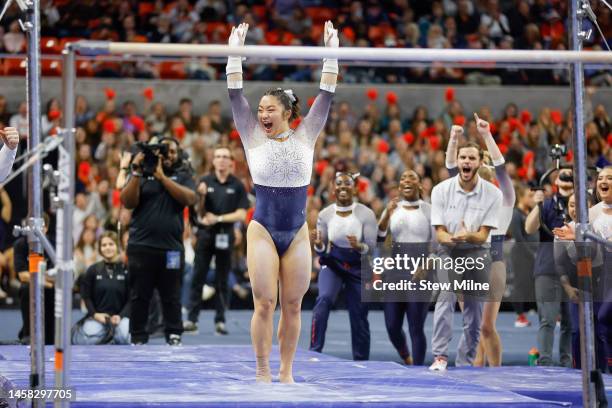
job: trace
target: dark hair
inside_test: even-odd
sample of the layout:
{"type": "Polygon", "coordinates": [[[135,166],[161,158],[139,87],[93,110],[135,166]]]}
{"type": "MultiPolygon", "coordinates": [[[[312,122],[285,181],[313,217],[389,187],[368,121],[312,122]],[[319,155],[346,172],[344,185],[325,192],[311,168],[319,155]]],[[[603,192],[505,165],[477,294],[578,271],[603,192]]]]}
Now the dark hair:
{"type": "Polygon", "coordinates": [[[290,122],[298,118],[300,114],[299,102],[299,98],[294,93],[293,96],[296,100],[292,101],[289,95],[281,88],[277,88],[275,89],[270,89],[265,92],[264,96],[275,96],[279,101],[285,110],[291,112],[291,115],[289,119],[290,122]]]}
{"type": "Polygon", "coordinates": [[[467,142],[467,143],[460,145],[457,149],[457,156],[458,156],[461,149],[468,148],[473,148],[477,149],[481,162],[484,158],[484,152],[480,146],[480,145],[474,142],[467,142]]]}
{"type": "Polygon", "coordinates": [[[117,248],[117,253],[119,253],[119,249],[120,247],[117,233],[113,231],[106,231],[101,234],[101,235],[98,241],[98,251],[102,256],[101,249],[102,241],[104,238],[108,238],[112,240],[115,244],[117,248]]]}

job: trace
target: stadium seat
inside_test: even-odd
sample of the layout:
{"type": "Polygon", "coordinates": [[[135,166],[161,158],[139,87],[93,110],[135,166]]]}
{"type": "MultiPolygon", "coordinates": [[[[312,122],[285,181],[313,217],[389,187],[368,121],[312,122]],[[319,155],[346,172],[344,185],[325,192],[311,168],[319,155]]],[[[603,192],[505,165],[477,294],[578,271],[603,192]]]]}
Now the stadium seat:
{"type": "Polygon", "coordinates": [[[142,17],[150,14],[155,10],[155,6],[154,3],[150,2],[139,2],[138,5],[138,15],[142,17]]]}
{"type": "Polygon", "coordinates": [[[61,76],[62,72],[61,65],[61,61],[57,60],[43,59],[41,62],[41,74],[44,76],[61,76]]]}
{"type": "Polygon", "coordinates": [[[25,59],[21,58],[6,58],[4,61],[4,75],[9,76],[20,76],[22,77],[26,75],[26,63],[25,59]]]}
{"type": "Polygon", "coordinates": [[[92,66],[92,62],[88,60],[81,60],[76,62],[76,73],[77,77],[93,77],[94,75],[94,71],[92,66]]]}
{"type": "Polygon", "coordinates": [[[160,63],[159,67],[160,77],[163,79],[185,79],[187,75],[186,74],[184,63],[181,62],[165,61],[160,63]]]}
{"type": "Polygon", "coordinates": [[[319,25],[323,23],[328,20],[334,20],[336,14],[334,9],[326,7],[306,7],[305,10],[306,14],[310,17],[314,25],[319,25]]]}
{"type": "Polygon", "coordinates": [[[60,42],[57,38],[53,37],[41,37],[40,44],[40,49],[41,54],[61,54],[61,47],[60,42]]]}

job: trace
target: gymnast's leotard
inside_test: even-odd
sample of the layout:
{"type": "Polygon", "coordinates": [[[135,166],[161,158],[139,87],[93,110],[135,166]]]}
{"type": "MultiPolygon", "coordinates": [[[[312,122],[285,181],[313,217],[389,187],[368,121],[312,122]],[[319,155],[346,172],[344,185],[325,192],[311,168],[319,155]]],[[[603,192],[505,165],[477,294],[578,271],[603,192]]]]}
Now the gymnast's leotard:
{"type": "Polygon", "coordinates": [[[309,112],[296,129],[288,131],[288,139],[282,142],[267,137],[251,110],[248,102],[241,89],[228,89],[234,120],[246,153],[247,162],[255,185],[256,203],[253,219],[262,225],[269,233],[280,257],[288,249],[297,232],[305,224],[306,212],[307,188],[310,183],[313,164],[314,147],[318,136],[325,125],[333,96],[332,92],[320,90],[309,112]]]}

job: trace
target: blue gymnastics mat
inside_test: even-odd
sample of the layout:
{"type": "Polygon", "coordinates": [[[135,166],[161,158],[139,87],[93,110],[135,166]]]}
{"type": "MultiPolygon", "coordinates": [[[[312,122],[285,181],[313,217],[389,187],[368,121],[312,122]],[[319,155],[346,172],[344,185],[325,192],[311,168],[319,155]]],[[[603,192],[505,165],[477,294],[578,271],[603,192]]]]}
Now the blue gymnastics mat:
{"type": "MultiPolygon", "coordinates": [[[[444,374],[430,372],[426,367],[406,367],[390,362],[355,362],[301,350],[297,353],[294,365],[295,385],[254,383],[255,370],[253,352],[250,346],[185,346],[184,347],[150,346],[73,346],[72,382],[77,398],[71,405],[75,407],[142,407],[149,406],[182,407],[345,407],[355,406],[414,407],[546,407],[575,406],[575,391],[580,389],[580,374],[574,370],[556,370],[553,375],[549,370],[512,367],[497,369],[452,369],[444,374]],[[565,389],[575,380],[576,386],[565,393],[554,390],[565,389]]],[[[29,349],[24,346],[2,346],[0,350],[0,387],[5,390],[27,388],[29,373],[29,349]]],[[[46,348],[46,380],[50,387],[53,380],[52,348],[46,348]]],[[[278,372],[278,350],[275,346],[271,359],[273,372],[278,372]]],[[[9,406],[18,406],[14,400],[9,402],[9,406]]]]}
{"type": "MultiPolygon", "coordinates": [[[[510,367],[486,368],[458,368],[449,370],[443,375],[458,380],[465,380],[471,383],[486,386],[491,388],[509,391],[537,399],[555,401],[571,402],[573,407],[582,406],[582,379],[580,370],[557,367],[525,367],[514,366],[510,367]]],[[[612,402],[612,375],[603,375],[608,402],[612,402]]]]}

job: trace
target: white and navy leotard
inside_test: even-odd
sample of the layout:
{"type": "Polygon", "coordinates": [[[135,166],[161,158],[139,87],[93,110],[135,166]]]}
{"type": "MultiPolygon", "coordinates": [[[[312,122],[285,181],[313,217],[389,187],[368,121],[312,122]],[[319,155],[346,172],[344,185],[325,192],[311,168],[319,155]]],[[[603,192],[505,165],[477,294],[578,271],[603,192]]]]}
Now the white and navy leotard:
{"type": "Polygon", "coordinates": [[[282,256],[289,246],[298,230],[304,225],[306,217],[307,188],[310,183],[313,164],[314,147],[318,136],[325,125],[334,94],[321,89],[311,108],[295,131],[290,131],[288,139],[282,142],[268,138],[251,110],[248,102],[241,89],[228,89],[234,120],[246,153],[246,157],[255,187],[256,203],[253,219],[265,227],[270,234],[278,252],[282,256]]]}
{"type": "Polygon", "coordinates": [[[359,274],[362,255],[372,250],[376,244],[377,224],[375,215],[373,211],[361,203],[354,203],[350,206],[352,213],[345,217],[337,215],[337,205],[333,204],[327,207],[320,212],[317,223],[317,228],[320,232],[324,244],[322,249],[315,247],[315,250],[320,257],[322,264],[333,263],[339,270],[351,271],[359,274]],[[358,241],[366,244],[362,253],[352,248],[347,238],[348,235],[354,235],[358,241]]]}

